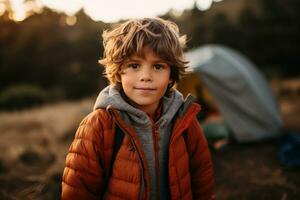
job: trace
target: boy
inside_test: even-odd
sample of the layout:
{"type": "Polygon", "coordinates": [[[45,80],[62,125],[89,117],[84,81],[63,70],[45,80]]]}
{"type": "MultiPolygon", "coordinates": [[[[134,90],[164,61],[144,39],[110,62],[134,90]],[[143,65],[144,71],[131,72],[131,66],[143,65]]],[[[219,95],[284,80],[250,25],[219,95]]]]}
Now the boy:
{"type": "Polygon", "coordinates": [[[185,38],[179,36],[178,26],[173,23],[159,18],[146,18],[127,21],[113,30],[103,32],[104,57],[100,62],[105,68],[105,74],[111,84],[100,92],[94,107],[94,111],[81,122],[66,159],[66,165],[63,176],[62,187],[62,199],[133,199],[154,199],[213,199],[213,177],[211,157],[204,137],[196,117],[200,109],[199,105],[192,102],[190,96],[184,101],[182,96],[173,86],[186,71],[186,66],[188,62],[184,60],[182,48],[185,44],[185,38]],[[117,128],[124,134],[120,147],[116,150],[117,137],[118,133],[117,128]]]}

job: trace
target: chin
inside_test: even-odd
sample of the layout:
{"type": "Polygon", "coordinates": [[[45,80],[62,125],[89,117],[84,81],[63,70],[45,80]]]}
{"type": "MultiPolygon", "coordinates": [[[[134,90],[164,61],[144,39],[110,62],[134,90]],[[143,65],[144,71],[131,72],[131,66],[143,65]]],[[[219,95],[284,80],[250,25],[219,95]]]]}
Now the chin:
{"type": "Polygon", "coordinates": [[[150,101],[152,102],[142,101],[135,101],[135,103],[141,106],[148,106],[154,104],[155,102],[150,101]]]}

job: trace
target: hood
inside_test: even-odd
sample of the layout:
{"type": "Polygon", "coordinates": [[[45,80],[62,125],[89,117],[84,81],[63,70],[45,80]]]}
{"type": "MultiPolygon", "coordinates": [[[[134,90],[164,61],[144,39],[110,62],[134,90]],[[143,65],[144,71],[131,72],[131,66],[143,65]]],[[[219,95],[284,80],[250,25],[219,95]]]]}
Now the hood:
{"type": "MultiPolygon", "coordinates": [[[[94,110],[101,108],[107,108],[109,105],[117,110],[121,113],[123,117],[125,112],[129,117],[132,124],[133,121],[135,126],[152,126],[151,121],[148,116],[145,112],[134,107],[124,100],[124,94],[122,90],[119,86],[114,86],[110,85],[103,89],[99,94],[97,98],[94,106],[94,110]]],[[[182,94],[176,90],[172,90],[169,94],[162,97],[162,111],[160,119],[155,123],[159,123],[161,125],[171,121],[174,116],[183,103],[184,102],[182,94]]]]}

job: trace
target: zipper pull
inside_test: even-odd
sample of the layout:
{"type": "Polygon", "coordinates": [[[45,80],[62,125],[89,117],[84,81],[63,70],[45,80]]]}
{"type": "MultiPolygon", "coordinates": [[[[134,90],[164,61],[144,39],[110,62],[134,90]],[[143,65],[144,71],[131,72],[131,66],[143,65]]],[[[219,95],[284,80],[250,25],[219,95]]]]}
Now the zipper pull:
{"type": "Polygon", "coordinates": [[[136,151],[135,150],[134,146],[131,145],[129,149],[130,152],[136,151]]]}

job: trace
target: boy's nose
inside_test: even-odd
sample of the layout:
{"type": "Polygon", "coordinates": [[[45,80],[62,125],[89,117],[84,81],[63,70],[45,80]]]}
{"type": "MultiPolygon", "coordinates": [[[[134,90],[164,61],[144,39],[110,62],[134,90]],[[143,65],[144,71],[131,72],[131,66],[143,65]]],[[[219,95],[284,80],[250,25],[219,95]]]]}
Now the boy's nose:
{"type": "Polygon", "coordinates": [[[140,76],[140,81],[146,81],[144,82],[152,81],[152,76],[150,70],[144,69],[146,70],[142,70],[142,72],[140,76]]]}

